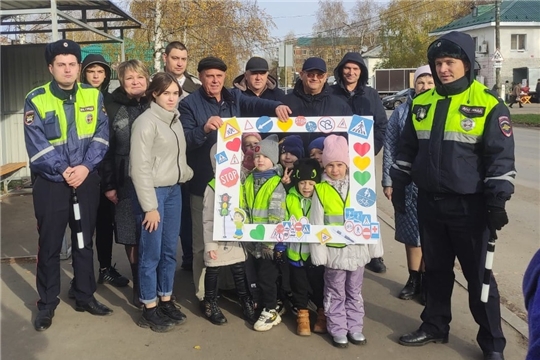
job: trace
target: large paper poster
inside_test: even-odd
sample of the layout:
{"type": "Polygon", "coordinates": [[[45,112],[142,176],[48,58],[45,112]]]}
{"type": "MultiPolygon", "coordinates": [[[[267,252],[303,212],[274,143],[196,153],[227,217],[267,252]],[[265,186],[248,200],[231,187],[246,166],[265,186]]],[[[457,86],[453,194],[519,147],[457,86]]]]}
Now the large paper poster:
{"type": "Polygon", "coordinates": [[[214,241],[254,241],[277,242],[341,243],[350,244],[375,244],[380,238],[380,232],[376,209],[376,187],[373,136],[373,118],[354,115],[349,117],[338,116],[310,117],[299,117],[281,123],[277,118],[264,117],[258,118],[233,118],[225,119],[218,132],[216,159],[216,171],[214,237],[214,241]],[[343,226],[312,225],[307,217],[286,219],[278,224],[248,224],[248,210],[240,208],[241,161],[242,163],[241,136],[243,132],[259,132],[263,136],[268,133],[320,133],[321,136],[332,133],[347,135],[349,148],[350,207],[345,209],[343,226]]]}

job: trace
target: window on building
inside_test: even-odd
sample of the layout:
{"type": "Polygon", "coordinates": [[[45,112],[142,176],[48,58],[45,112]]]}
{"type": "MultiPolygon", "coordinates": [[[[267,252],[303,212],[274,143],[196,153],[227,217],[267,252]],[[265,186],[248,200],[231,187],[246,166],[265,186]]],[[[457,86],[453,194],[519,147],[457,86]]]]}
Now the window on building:
{"type": "Polygon", "coordinates": [[[478,38],[476,37],[472,37],[473,41],[474,41],[474,45],[477,52],[479,52],[480,51],[478,43],[478,38]]]}
{"type": "Polygon", "coordinates": [[[341,56],[341,49],[336,49],[335,51],[335,55],[340,56],[341,56]]]}
{"type": "Polygon", "coordinates": [[[526,34],[512,34],[511,37],[511,50],[522,51],[526,49],[526,34]]]}
{"type": "Polygon", "coordinates": [[[306,49],[302,49],[302,55],[307,55],[308,54],[308,50],[306,49]]]}

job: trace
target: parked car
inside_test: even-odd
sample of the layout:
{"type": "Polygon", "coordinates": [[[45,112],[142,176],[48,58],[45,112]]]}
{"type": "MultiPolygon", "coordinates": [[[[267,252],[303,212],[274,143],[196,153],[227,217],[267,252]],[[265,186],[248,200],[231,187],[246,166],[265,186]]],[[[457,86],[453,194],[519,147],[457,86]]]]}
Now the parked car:
{"type": "Polygon", "coordinates": [[[383,98],[382,99],[383,106],[384,106],[388,109],[392,110],[396,108],[398,106],[407,101],[408,96],[415,90],[411,88],[407,88],[407,89],[402,90],[393,95],[387,96],[383,98]]]}

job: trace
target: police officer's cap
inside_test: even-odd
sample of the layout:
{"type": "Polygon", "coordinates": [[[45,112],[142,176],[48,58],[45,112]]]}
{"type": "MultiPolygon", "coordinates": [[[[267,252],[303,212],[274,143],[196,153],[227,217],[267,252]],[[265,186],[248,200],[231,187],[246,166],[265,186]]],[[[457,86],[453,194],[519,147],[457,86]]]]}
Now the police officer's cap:
{"type": "Polygon", "coordinates": [[[208,57],[201,59],[198,65],[197,71],[200,72],[204,70],[212,69],[216,69],[220,70],[224,72],[227,70],[227,66],[224,61],[216,57],[208,57]]]}
{"type": "Polygon", "coordinates": [[[468,57],[461,47],[455,43],[447,39],[437,39],[429,46],[427,54],[428,60],[430,63],[434,62],[436,58],[448,57],[458,59],[469,62],[468,57]]]}
{"type": "Polygon", "coordinates": [[[45,51],[45,58],[48,64],[52,64],[52,63],[57,55],[69,55],[69,54],[73,55],[77,58],[77,62],[81,64],[81,49],[79,45],[75,42],[71,40],[61,40],[51,43],[47,44],[45,51]]]}

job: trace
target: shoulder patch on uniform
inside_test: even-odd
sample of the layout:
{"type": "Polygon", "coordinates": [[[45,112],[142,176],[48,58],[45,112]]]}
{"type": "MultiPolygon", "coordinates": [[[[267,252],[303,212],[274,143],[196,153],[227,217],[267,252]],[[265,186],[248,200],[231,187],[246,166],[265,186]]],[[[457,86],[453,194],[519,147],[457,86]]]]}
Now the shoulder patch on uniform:
{"type": "Polygon", "coordinates": [[[486,109],[486,107],[475,106],[461,105],[460,104],[459,111],[459,112],[469,118],[480,117],[484,116],[486,109]]]}
{"type": "Polygon", "coordinates": [[[512,126],[510,120],[508,116],[500,116],[498,119],[499,127],[504,136],[509,137],[512,135],[512,126]]]}
{"type": "Polygon", "coordinates": [[[32,110],[28,111],[27,111],[24,116],[24,121],[26,125],[29,125],[33,123],[34,121],[35,116],[35,112],[32,110]]]}
{"type": "Polygon", "coordinates": [[[413,107],[412,112],[416,121],[421,121],[425,119],[429,110],[432,104],[422,105],[415,104],[413,107]]]}

